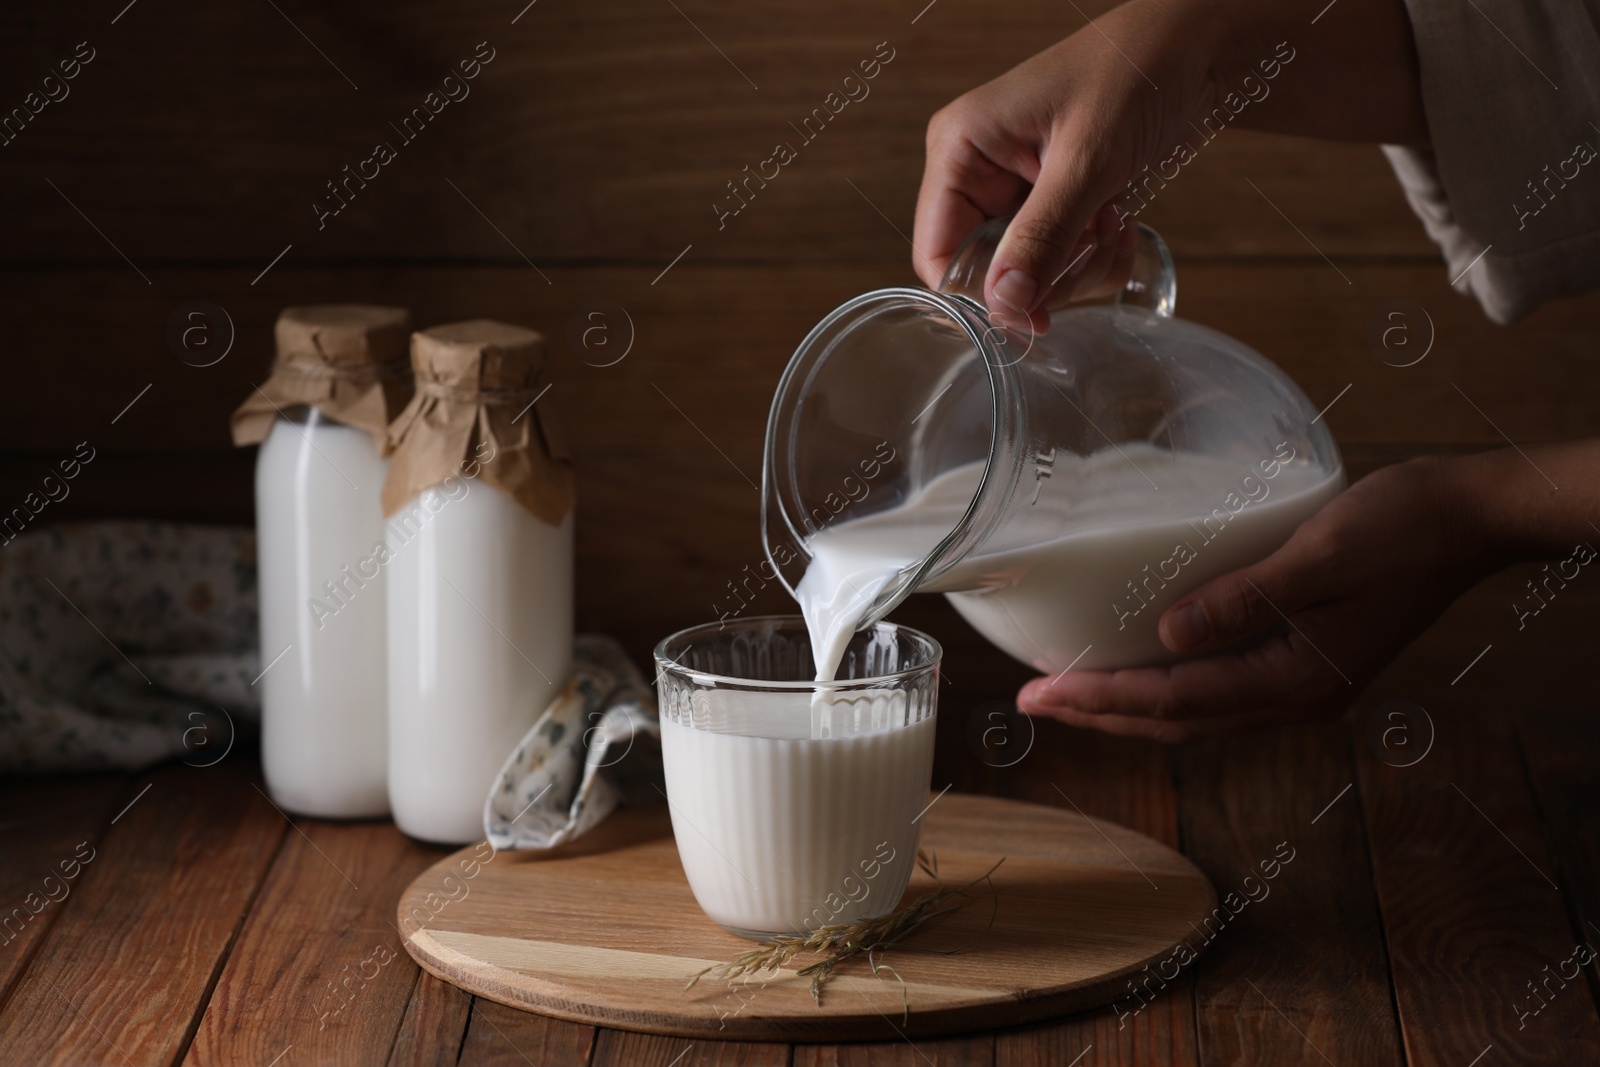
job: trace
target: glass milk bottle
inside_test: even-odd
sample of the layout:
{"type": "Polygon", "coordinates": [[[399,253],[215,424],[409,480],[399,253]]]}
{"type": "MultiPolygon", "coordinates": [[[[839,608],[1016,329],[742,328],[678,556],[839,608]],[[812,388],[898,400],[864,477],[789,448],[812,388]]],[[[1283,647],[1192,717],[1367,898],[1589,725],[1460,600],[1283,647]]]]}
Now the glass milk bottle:
{"type": "Polygon", "coordinates": [[[387,814],[384,611],[382,491],[387,465],[382,457],[387,421],[400,407],[409,384],[404,373],[408,314],[403,309],[361,305],[317,305],[284,309],[276,322],[276,358],[271,375],[232,415],[235,444],[260,443],[255,473],[261,650],[262,754],[265,781],[274,800],[288,811],[319,817],[354,818],[387,814]]]}
{"type": "Polygon", "coordinates": [[[389,795],[396,824],[409,835],[433,842],[464,843],[483,838],[484,805],[500,766],[566,681],[573,649],[573,472],[555,418],[541,394],[542,337],[529,329],[476,319],[414,333],[411,350],[417,394],[389,430],[393,456],[382,503],[388,520],[389,795]]]}

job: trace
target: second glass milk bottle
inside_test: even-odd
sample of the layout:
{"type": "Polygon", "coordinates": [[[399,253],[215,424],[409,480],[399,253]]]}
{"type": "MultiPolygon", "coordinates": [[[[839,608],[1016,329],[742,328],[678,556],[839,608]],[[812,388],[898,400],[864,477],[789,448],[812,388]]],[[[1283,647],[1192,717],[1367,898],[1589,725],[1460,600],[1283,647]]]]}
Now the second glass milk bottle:
{"type": "Polygon", "coordinates": [[[413,837],[441,843],[465,843],[482,838],[484,801],[505,758],[565,683],[573,650],[573,472],[553,413],[541,397],[542,338],[530,330],[485,319],[425,329],[411,336],[417,394],[389,430],[393,455],[382,501],[388,520],[389,792],[396,824],[413,837]]]}

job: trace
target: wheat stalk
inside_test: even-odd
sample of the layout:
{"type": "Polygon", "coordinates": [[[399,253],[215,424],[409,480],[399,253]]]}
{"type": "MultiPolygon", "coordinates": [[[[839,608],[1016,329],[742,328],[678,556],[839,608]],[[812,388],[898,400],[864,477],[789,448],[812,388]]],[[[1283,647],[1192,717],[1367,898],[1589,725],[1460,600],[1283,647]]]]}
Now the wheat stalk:
{"type": "MultiPolygon", "coordinates": [[[[799,953],[810,952],[824,957],[798,970],[798,975],[811,978],[810,992],[819,1007],[824,988],[842,962],[864,954],[874,976],[886,970],[901,982],[903,995],[908,992],[900,974],[876,958],[922,927],[973,902],[969,890],[986,881],[994,894],[992,874],[1004,861],[1004,857],[983,874],[961,887],[940,887],[883,916],[851,923],[823,925],[807,935],[776,935],[728,961],[705,968],[690,977],[684,989],[687,993],[707,974],[731,984],[738,979],[762,973],[775,973],[799,953]]],[[[917,851],[917,865],[938,882],[939,878],[936,854],[917,851]]],[[[994,914],[984,932],[993,927],[994,914]]],[[[965,945],[945,953],[962,951],[965,945]]],[[[908,998],[904,1010],[909,1014],[908,998]]]]}

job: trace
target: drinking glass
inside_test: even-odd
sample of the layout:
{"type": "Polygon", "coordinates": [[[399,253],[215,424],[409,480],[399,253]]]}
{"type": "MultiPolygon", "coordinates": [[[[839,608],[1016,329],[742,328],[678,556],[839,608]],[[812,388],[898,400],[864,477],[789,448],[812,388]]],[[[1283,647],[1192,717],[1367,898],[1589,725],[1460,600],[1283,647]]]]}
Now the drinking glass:
{"type": "Polygon", "coordinates": [[[709,917],[731,932],[759,940],[882,916],[895,908],[912,873],[922,817],[928,808],[941,648],[930,636],[881,620],[854,635],[833,682],[814,682],[815,668],[805,623],[798,615],[743,619],[694,627],[668,637],[655,650],[667,797],[680,858],[695,898],[709,917]]]}

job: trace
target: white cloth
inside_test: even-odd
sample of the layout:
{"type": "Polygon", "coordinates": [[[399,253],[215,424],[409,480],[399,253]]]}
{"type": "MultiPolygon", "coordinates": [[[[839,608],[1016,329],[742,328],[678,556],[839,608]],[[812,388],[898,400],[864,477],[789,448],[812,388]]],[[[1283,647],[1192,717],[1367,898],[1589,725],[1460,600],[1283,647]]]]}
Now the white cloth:
{"type": "Polygon", "coordinates": [[[1448,273],[1458,291],[1475,296],[1491,320],[1504,324],[1525,316],[1546,300],[1600,288],[1600,125],[1600,0],[1526,0],[1472,3],[1459,0],[1406,0],[1419,55],[1422,95],[1432,148],[1384,147],[1412,207],[1445,256],[1448,273]]]}

